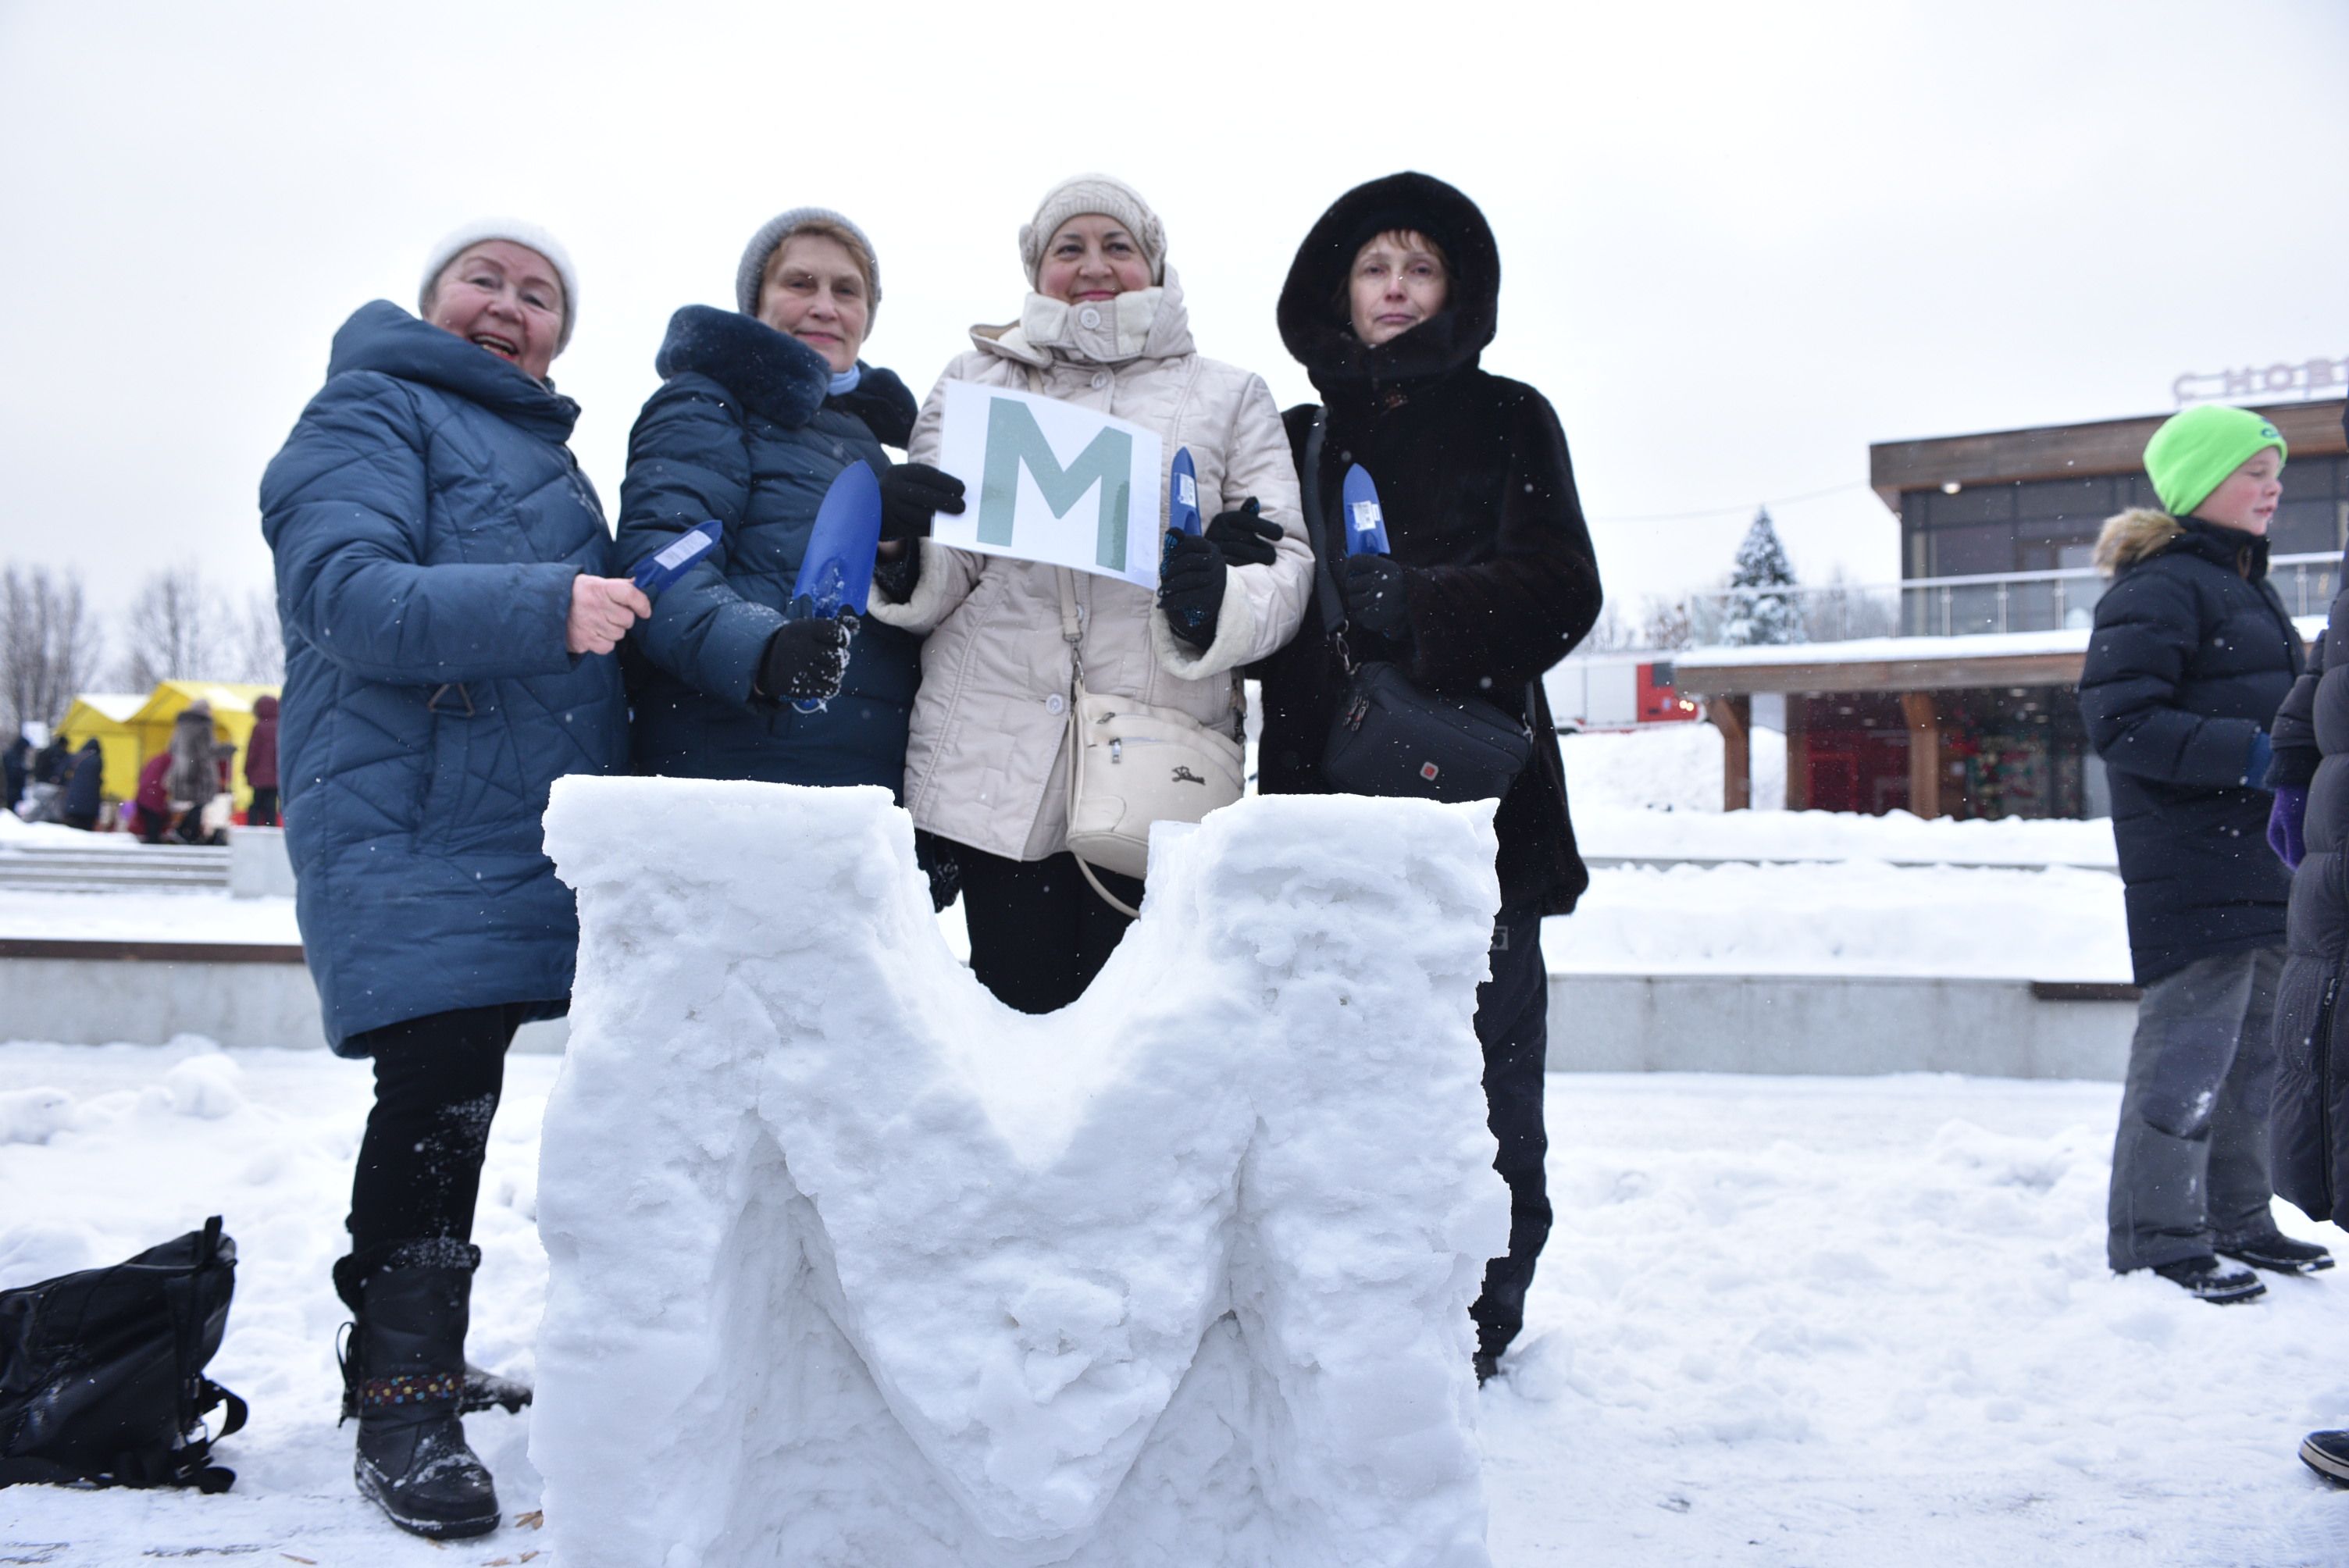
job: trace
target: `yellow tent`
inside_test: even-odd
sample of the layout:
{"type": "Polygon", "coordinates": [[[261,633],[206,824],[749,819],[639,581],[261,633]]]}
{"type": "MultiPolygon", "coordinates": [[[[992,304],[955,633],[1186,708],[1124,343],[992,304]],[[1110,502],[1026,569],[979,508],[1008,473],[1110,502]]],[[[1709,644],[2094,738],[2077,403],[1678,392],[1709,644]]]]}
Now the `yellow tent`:
{"type": "Polygon", "coordinates": [[[278,696],[277,686],[172,679],[159,684],[126,724],[138,736],[140,763],[169,748],[172,728],[179,713],[200,697],[208,702],[212,710],[215,739],[232,742],[239,752],[231,768],[234,804],[241,810],[250,803],[251,789],[243,776],[243,753],[254,726],[253,703],[259,696],[278,696]]]}
{"type": "Polygon", "coordinates": [[[87,694],[77,696],[57,728],[70,748],[78,749],[89,738],[98,739],[103,761],[101,790],[105,796],[118,800],[129,799],[135,791],[137,777],[143,761],[139,733],[131,727],[130,721],[149,699],[145,695],[134,694],[87,694]]]}

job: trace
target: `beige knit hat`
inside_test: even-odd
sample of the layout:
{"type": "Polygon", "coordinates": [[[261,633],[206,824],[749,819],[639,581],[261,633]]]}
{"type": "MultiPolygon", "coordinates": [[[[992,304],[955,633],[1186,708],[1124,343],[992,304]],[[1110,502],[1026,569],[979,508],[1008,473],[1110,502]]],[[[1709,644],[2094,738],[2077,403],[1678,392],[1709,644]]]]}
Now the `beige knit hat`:
{"type": "Polygon", "coordinates": [[[1086,213],[1099,214],[1116,220],[1137,240],[1148,263],[1153,284],[1164,284],[1166,242],[1163,223],[1143,197],[1129,185],[1105,174],[1088,173],[1068,178],[1047,193],[1031,221],[1019,230],[1019,249],[1031,287],[1039,281],[1044,249],[1060,228],[1071,219],[1086,213]]]}

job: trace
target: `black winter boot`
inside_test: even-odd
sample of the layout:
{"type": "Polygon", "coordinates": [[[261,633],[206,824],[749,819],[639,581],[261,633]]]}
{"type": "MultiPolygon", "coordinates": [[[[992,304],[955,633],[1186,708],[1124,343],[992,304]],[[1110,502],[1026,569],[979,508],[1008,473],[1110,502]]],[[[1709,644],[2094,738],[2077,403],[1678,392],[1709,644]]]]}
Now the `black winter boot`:
{"type": "Polygon", "coordinates": [[[2265,1287],[2249,1269],[2230,1269],[2220,1264],[2215,1257],[2206,1254],[2153,1266],[2153,1273],[2179,1285],[2199,1299],[2221,1305],[2253,1300],[2265,1293],[2265,1287]]]}
{"type": "Polygon", "coordinates": [[[357,1314],[344,1362],[345,1414],[359,1419],[355,1475],[357,1489],[402,1529],[434,1539],[485,1534],[498,1526],[501,1512],[491,1477],[466,1442],[459,1413],[466,1379],[462,1348],[469,1315],[470,1284],[480,1253],[466,1243],[441,1241],[403,1244],[377,1268],[336,1267],[337,1288],[357,1314]]]}
{"type": "Polygon", "coordinates": [[[2262,1270],[2291,1274],[2310,1274],[2334,1267],[2334,1260],[2329,1251],[2321,1245],[2297,1241],[2276,1232],[2263,1235],[2215,1241],[2214,1252],[2262,1270]]]}

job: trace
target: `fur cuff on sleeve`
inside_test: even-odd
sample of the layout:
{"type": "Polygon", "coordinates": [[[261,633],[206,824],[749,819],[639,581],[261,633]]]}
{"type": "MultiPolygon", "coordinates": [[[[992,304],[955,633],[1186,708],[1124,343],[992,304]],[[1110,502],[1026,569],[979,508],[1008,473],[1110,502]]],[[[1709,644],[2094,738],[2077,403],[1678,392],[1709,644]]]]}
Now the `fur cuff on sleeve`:
{"type": "Polygon", "coordinates": [[[918,542],[922,555],[919,576],[910,599],[902,603],[892,603],[876,590],[868,599],[868,614],[878,622],[921,634],[932,629],[950,606],[947,602],[948,580],[953,576],[944,547],[926,538],[918,542]]]}
{"type": "Polygon", "coordinates": [[[1178,678],[1198,680],[1236,668],[1248,660],[1255,637],[1256,609],[1236,568],[1226,564],[1226,589],[1219,610],[1216,636],[1204,651],[1175,636],[1163,610],[1154,605],[1150,614],[1150,632],[1153,647],[1163,668],[1178,678]]]}

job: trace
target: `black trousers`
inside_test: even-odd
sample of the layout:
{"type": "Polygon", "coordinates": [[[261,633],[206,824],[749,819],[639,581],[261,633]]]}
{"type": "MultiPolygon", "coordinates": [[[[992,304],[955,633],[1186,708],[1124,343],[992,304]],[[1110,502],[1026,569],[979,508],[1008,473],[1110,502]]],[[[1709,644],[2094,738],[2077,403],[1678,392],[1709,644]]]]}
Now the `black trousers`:
{"type": "Polygon", "coordinates": [[[358,1274],[409,1243],[470,1242],[491,1120],[501,1099],[505,1053],[531,1006],[519,1003],[433,1014],[354,1036],[372,1056],[377,1092],[356,1165],[348,1224],[352,1265],[358,1274]]]}
{"type": "Polygon", "coordinates": [[[1525,1300],[1553,1221],[1546,1189],[1544,1104],[1548,978],[1540,947],[1541,916],[1537,903],[1506,906],[1496,923],[1491,978],[1479,987],[1475,1027],[1484,1052],[1488,1125],[1498,1144],[1495,1168],[1506,1182],[1512,1202],[1508,1253],[1489,1261],[1479,1299],[1472,1305],[1481,1351],[1497,1357],[1523,1327],[1525,1300]]]}
{"type": "MultiPolygon", "coordinates": [[[[1073,1002],[1083,993],[1122,939],[1132,919],[1109,905],[1087,882],[1072,855],[1065,851],[1033,863],[1012,861],[963,844],[939,841],[959,865],[973,973],[1001,1002],[1026,1014],[1050,1014],[1073,1002]]],[[[1128,905],[1139,908],[1143,882],[1093,868],[1103,885],[1128,905]]]]}
{"type": "Polygon", "coordinates": [[[278,806],[278,790],[276,786],[254,786],[247,811],[247,826],[274,827],[279,825],[278,806]]]}

